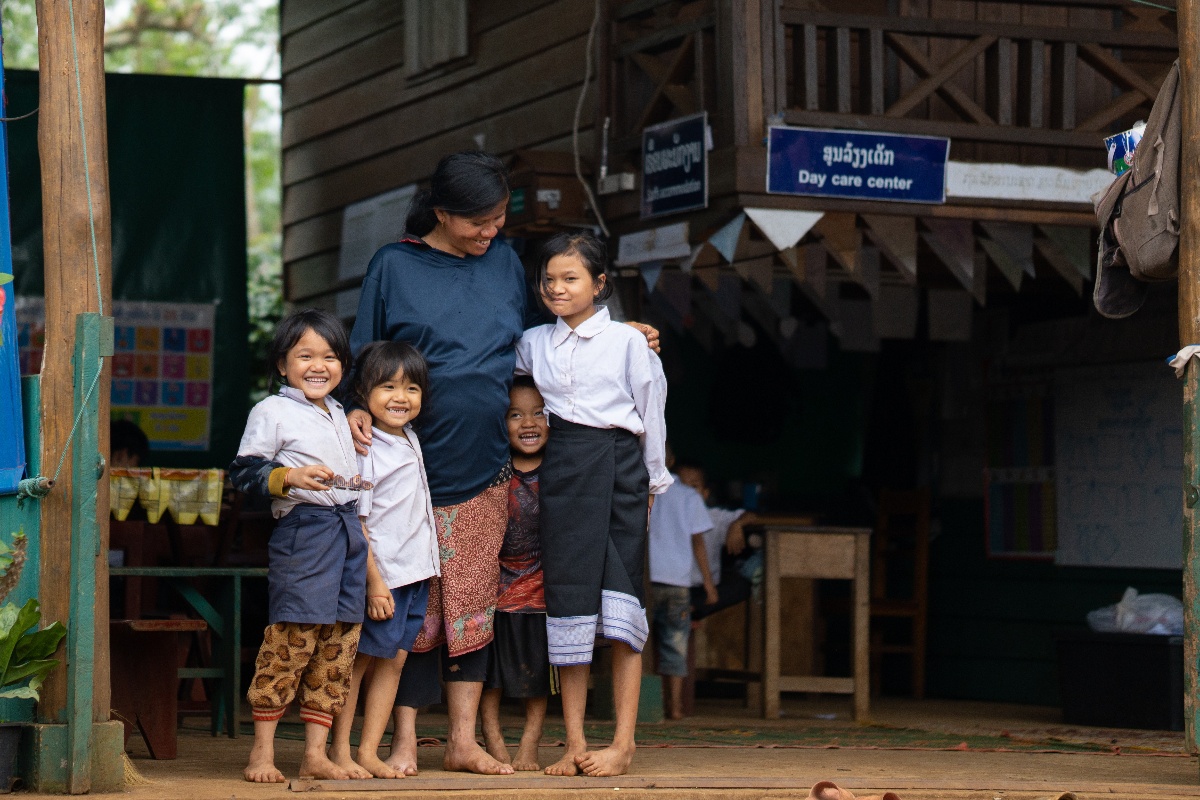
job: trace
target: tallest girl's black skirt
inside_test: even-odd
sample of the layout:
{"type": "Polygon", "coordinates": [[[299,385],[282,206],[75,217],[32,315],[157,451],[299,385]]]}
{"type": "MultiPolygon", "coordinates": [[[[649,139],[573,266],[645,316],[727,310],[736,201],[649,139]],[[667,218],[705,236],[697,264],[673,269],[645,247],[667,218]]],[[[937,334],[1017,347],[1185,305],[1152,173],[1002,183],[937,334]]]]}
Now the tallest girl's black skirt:
{"type": "Polygon", "coordinates": [[[596,635],[625,642],[640,653],[649,634],[643,595],[648,508],[649,482],[638,437],[623,429],[598,429],[551,417],[548,443],[540,470],[541,537],[550,663],[555,666],[590,664],[596,635]]]}

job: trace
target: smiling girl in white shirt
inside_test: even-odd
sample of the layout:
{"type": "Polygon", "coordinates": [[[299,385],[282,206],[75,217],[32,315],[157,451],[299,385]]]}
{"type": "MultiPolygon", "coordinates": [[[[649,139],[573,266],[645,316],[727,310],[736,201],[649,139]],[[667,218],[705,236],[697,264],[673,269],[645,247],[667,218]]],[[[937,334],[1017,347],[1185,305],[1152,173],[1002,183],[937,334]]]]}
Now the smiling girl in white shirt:
{"type": "Polygon", "coordinates": [[[356,778],[399,778],[405,775],[378,757],[378,748],[392,712],[403,667],[423,624],[430,590],[428,579],[441,573],[436,528],[421,448],[411,423],[419,415],[428,386],[428,365],[420,353],[406,342],[380,341],[369,344],[359,355],[355,393],[372,418],[372,448],[358,459],[363,479],[374,485],[361,496],[358,510],[374,556],[367,564],[367,608],[346,703],[334,723],[330,758],[356,778]],[[367,688],[363,725],[356,757],[351,756],[350,736],[360,687],[367,670],[373,664],[373,672],[367,688]]]}
{"type": "Polygon", "coordinates": [[[544,245],[539,276],[541,297],[558,322],[526,330],[517,347],[517,373],[531,375],[544,398],[550,422],[550,435],[541,469],[542,550],[550,662],[559,668],[567,741],[566,755],[544,771],[553,775],[611,776],[627,773],[635,751],[635,730],[641,673],[641,655],[648,633],[643,594],[648,509],[652,498],[673,482],[665,466],[665,380],[660,361],[637,330],[611,320],[607,308],[594,304],[612,294],[604,272],[606,257],[604,245],[590,234],[557,234],[544,245]],[[594,640],[598,634],[611,641],[616,728],[611,746],[590,752],[582,729],[594,640]]]}

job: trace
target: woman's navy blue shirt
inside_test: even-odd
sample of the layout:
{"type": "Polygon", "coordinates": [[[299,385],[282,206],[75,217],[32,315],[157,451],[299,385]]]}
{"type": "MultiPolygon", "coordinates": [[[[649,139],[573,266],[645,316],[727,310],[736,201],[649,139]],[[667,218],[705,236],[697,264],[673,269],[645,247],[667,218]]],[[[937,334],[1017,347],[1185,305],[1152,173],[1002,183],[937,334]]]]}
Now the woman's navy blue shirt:
{"type": "Polygon", "coordinates": [[[505,418],[515,363],[515,345],[526,326],[542,323],[520,261],[509,245],[495,239],[484,256],[457,257],[430,247],[419,239],[410,238],[383,247],[373,256],[365,280],[350,344],[355,355],[372,340],[405,340],[419,350],[429,363],[429,388],[414,426],[422,444],[433,506],[447,506],[470,500],[486,488],[508,461],[509,447],[505,418]]]}

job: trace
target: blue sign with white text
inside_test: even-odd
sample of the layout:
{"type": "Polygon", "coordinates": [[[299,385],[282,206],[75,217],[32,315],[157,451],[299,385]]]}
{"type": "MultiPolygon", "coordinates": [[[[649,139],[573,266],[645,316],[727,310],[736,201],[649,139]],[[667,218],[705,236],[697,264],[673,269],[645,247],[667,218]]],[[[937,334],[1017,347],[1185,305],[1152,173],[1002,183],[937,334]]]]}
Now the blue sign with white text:
{"type": "Polygon", "coordinates": [[[942,203],[945,199],[945,176],[950,140],[946,138],[772,126],[769,131],[767,191],[773,193],[905,202],[942,203]]]}
{"type": "Polygon", "coordinates": [[[643,130],[643,159],[641,215],[642,219],[704,208],[708,202],[707,163],[707,114],[702,113],[648,127],[643,130]]]}

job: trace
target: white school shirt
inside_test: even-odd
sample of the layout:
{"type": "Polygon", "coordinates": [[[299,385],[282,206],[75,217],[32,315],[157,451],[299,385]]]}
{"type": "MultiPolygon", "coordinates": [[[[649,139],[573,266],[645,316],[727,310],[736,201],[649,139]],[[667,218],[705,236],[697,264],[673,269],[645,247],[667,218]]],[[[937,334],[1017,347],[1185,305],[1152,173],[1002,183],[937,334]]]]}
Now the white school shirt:
{"type": "Polygon", "coordinates": [[[702,496],[691,487],[676,481],[656,499],[650,513],[649,530],[649,557],[651,582],[680,587],[692,586],[691,575],[696,566],[692,545],[692,535],[704,533],[712,528],[712,522],[702,496]]]}
{"type": "MultiPolygon", "coordinates": [[[[340,476],[350,478],[359,473],[349,426],[342,405],[330,396],[325,397],[328,414],[308,400],[300,390],[285,385],[276,395],[267,397],[252,408],[238,451],[239,456],[252,455],[268,459],[286,467],[324,465],[340,476]]],[[[314,491],[291,488],[286,498],[272,498],[272,515],[280,519],[300,503],[325,506],[341,505],[357,500],[359,492],[335,489],[314,491]]]]}
{"type": "Polygon", "coordinates": [[[405,586],[440,574],[440,561],[435,522],[421,449],[416,435],[409,424],[404,427],[407,439],[372,428],[372,444],[367,455],[358,455],[361,476],[375,487],[360,494],[359,515],[364,522],[376,564],[389,590],[405,586]]]}
{"type": "Polygon", "coordinates": [[[607,308],[600,305],[594,315],[573,329],[560,318],[555,323],[535,327],[525,331],[516,348],[516,373],[532,376],[550,414],[570,422],[601,429],[621,428],[638,435],[649,477],[650,494],[661,494],[673,481],[665,465],[665,405],[667,386],[660,360],[648,346],[644,335],[630,326],[612,321],[607,308]]]}
{"type": "MultiPolygon", "coordinates": [[[[713,527],[705,533],[705,544],[709,565],[710,573],[714,584],[719,584],[721,579],[721,570],[722,552],[725,545],[729,529],[735,521],[745,514],[745,509],[730,510],[713,506],[707,510],[713,527]]],[[[699,586],[704,583],[698,565],[693,564],[692,573],[692,586],[699,586]]]]}

